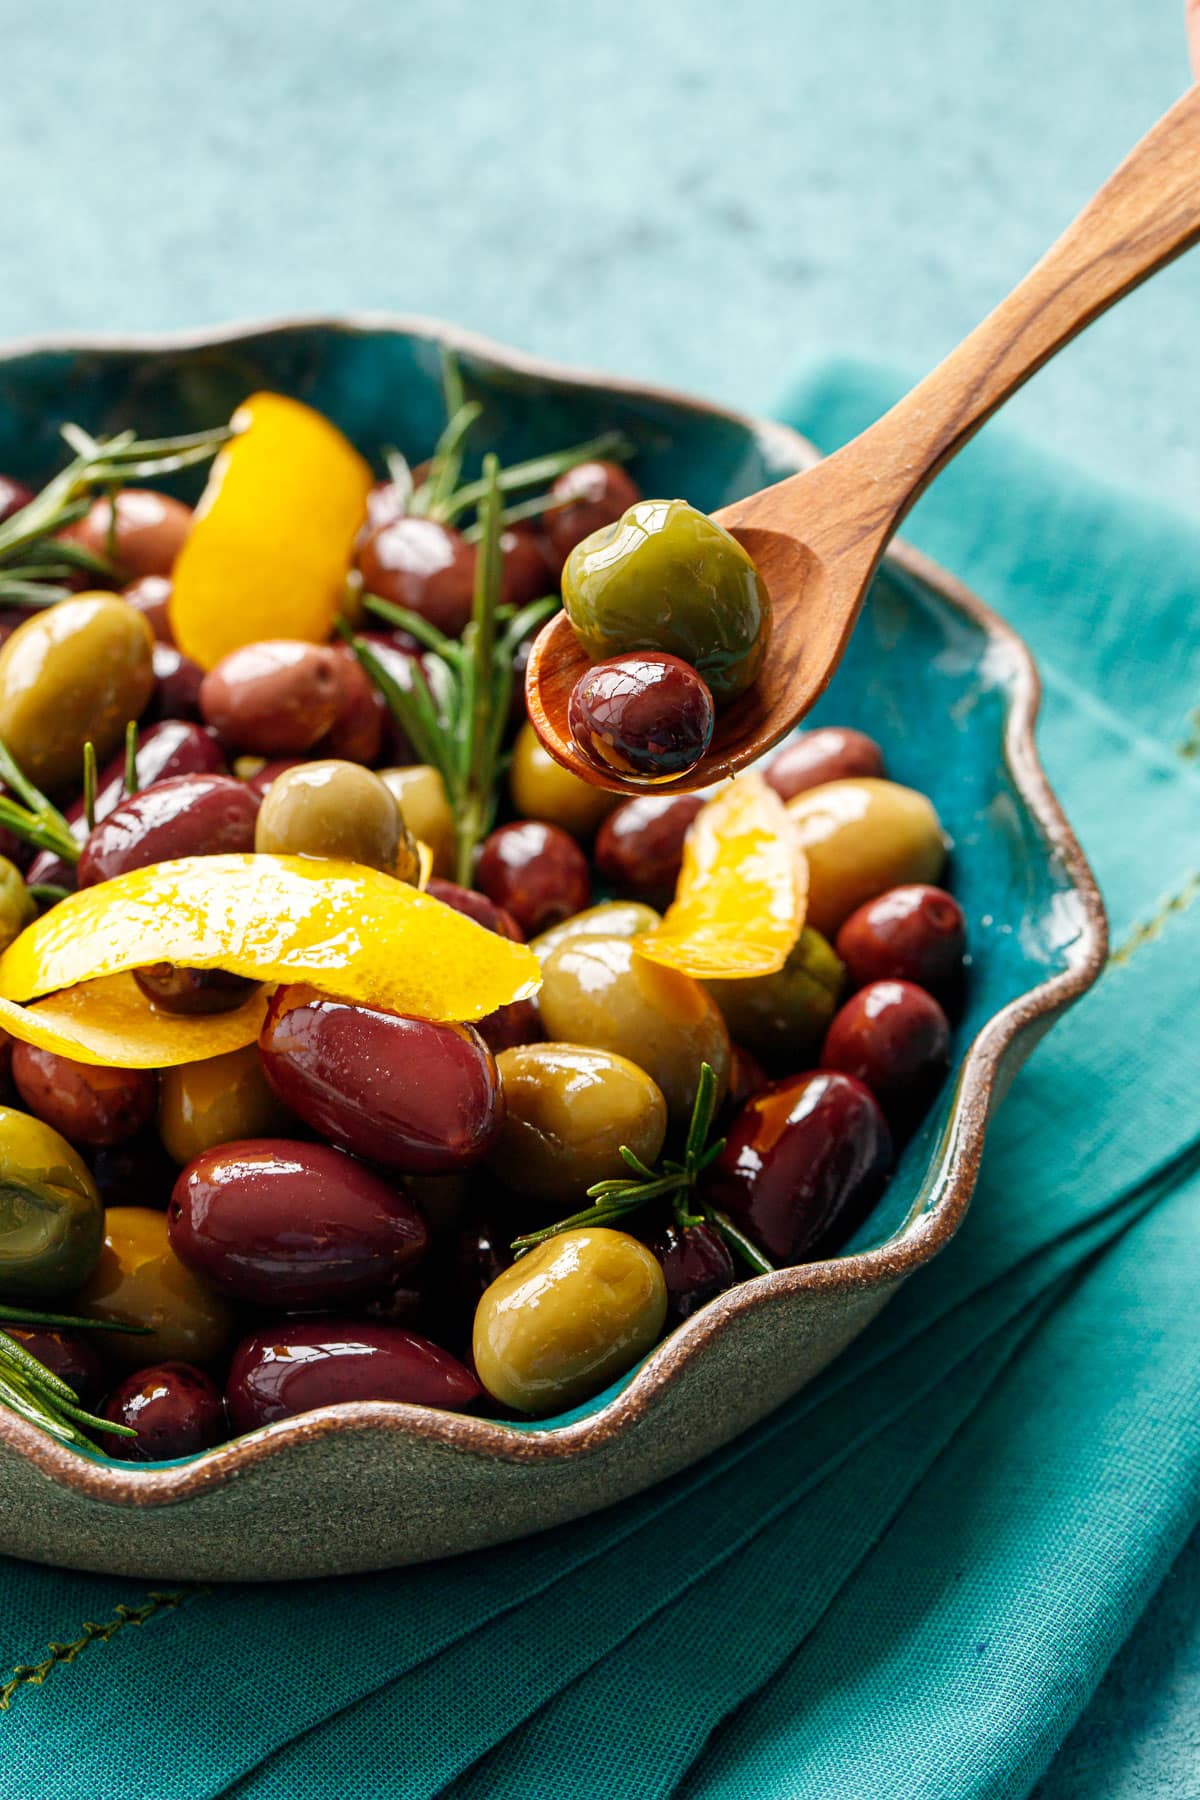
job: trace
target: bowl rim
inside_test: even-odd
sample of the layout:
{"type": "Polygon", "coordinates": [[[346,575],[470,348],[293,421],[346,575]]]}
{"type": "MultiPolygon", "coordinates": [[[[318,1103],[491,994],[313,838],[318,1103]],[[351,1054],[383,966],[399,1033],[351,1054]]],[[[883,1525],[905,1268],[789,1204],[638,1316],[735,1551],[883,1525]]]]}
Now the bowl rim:
{"type": "MultiPolygon", "coordinates": [[[[938,1152],[943,1171],[937,1196],[880,1246],[747,1279],[707,1304],[663,1341],[619,1392],[596,1413],[557,1428],[536,1430],[401,1402],[344,1402],[268,1425],[184,1462],[146,1467],[102,1461],[61,1443],[17,1415],[0,1408],[0,1445],[17,1452],[50,1480],[84,1497],[122,1507],[172,1505],[221,1486],[294,1446],[342,1430],[395,1431],[477,1457],[511,1463],[555,1463],[601,1450],[639,1420],[678,1373],[739,1316],[786,1294],[889,1290],[934,1256],[953,1237],[970,1203],[1006,1055],[1017,1039],[1044,1028],[1095,982],[1108,956],[1107,918],[1096,880],[1043,770],[1033,735],[1041,697],[1040,679],[1031,651],[1013,627],[957,579],[911,545],[894,539],[886,562],[933,590],[984,632],[1010,669],[1002,746],[1012,784],[1068,878],[1078,912],[1079,934],[1066,953],[1066,967],[1007,1003],[984,1024],[964,1053],[954,1105],[938,1152]]],[[[648,400],[733,422],[774,455],[801,468],[819,459],[816,447],[789,426],[720,405],[672,388],[545,359],[435,317],[370,310],[336,314],[308,313],[241,320],[206,328],[134,333],[37,334],[0,344],[0,366],[41,354],[159,355],[317,329],[349,335],[400,334],[442,343],[531,377],[648,400]]]]}

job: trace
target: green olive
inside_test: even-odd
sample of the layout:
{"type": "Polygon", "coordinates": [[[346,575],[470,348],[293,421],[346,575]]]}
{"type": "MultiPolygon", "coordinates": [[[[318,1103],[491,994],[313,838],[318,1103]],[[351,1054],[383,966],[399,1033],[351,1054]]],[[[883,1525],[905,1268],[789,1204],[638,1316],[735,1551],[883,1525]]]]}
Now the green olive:
{"type": "Polygon", "coordinates": [[[140,717],[153,691],[153,634],[144,614],[111,593],[88,593],[66,600],[22,622],[0,649],[0,736],[26,775],[39,786],[53,788],[80,781],[85,742],[91,740],[102,763],[121,743],[128,721],[140,717]]]}
{"type": "Polygon", "coordinates": [[[806,1065],[818,1050],[835,1011],[844,977],[844,966],[830,945],[818,932],[806,926],[782,969],[773,974],[743,979],[710,980],[704,983],[723,1015],[733,1040],[769,1066],[792,1072],[806,1065]]]}
{"type": "Polygon", "coordinates": [[[37,907],[21,873],[10,860],[0,855],[0,951],[7,947],[36,916],[37,907]]]}
{"type": "Polygon", "coordinates": [[[256,1043],[241,1049],[164,1069],[159,1077],[158,1132],[167,1154],[182,1167],[207,1149],[237,1140],[288,1135],[295,1118],[268,1086],[256,1043]]]}
{"type": "Polygon", "coordinates": [[[661,923],[661,915],[648,905],[633,901],[608,901],[589,908],[547,929],[531,940],[530,947],[542,963],[562,943],[585,937],[603,936],[629,939],[650,930],[661,923]]]}
{"type": "Polygon", "coordinates": [[[771,608],[768,593],[750,557],[732,536],[710,518],[681,500],[642,500],[631,506],[615,524],[601,527],[570,551],[562,576],[563,604],[578,637],[592,660],[602,660],[633,650],[652,650],[676,655],[700,671],[719,706],[733,699],[752,684],[762,664],[770,634],[771,608]]]}
{"type": "Polygon", "coordinates": [[[484,1292],[474,1317],[473,1352],[476,1370],[486,1390],[505,1405],[527,1414],[544,1415],[578,1404],[598,1392],[642,1358],[662,1334],[668,1297],[661,1267],[649,1248],[625,1233],[603,1228],[565,1232],[534,1249],[505,1271],[484,1292]]]}
{"type": "Polygon", "coordinates": [[[880,778],[850,778],[827,783],[798,794],[786,805],[808,862],[809,880],[807,921],[817,930],[831,939],[849,914],[864,902],[897,885],[937,883],[946,860],[946,840],[932,802],[916,791],[880,778]]]}
{"type": "Polygon", "coordinates": [[[416,881],[418,855],[392,791],[379,776],[359,764],[347,761],[324,760],[298,764],[277,776],[265,794],[256,822],[255,849],[259,852],[348,860],[416,881]]]}
{"type": "Polygon", "coordinates": [[[125,1368],[139,1368],[174,1359],[204,1365],[216,1362],[228,1349],[233,1339],[234,1317],[226,1303],[180,1261],[168,1241],[167,1214],[147,1207],[109,1207],[104,1216],[103,1245],[97,1265],[74,1304],[86,1316],[150,1328],[142,1334],[105,1333],[102,1348],[109,1360],[125,1368]]]}
{"type": "Polygon", "coordinates": [[[695,1099],[701,1064],[709,1062],[716,1078],[718,1103],[726,1090],[730,1061],[730,1038],[717,1005],[697,980],[639,956],[629,941],[612,937],[579,937],[560,944],[543,962],[543,984],[538,997],[541,1020],[549,1038],[604,1049],[633,1062],[649,1075],[664,1095],[672,1128],[685,1128],[695,1099]]]}
{"type": "Polygon", "coordinates": [[[569,1207],[582,1206],[592,1183],[628,1174],[620,1149],[624,1144],[646,1164],[653,1164],[662,1149],[667,1123],[666,1105],[661,1092],[645,1071],[622,1055],[569,1043],[537,1043],[504,1050],[497,1059],[504,1105],[504,1123],[486,1161],[499,1179],[524,1196],[569,1207]]]}
{"type": "Polygon", "coordinates": [[[405,823],[414,837],[428,846],[433,858],[433,874],[442,877],[452,877],[455,864],[455,823],[441,774],[429,764],[381,770],[379,776],[396,800],[405,823]]]}
{"type": "Polygon", "coordinates": [[[103,1240],[103,1210],[98,1192],[86,1165],[63,1137],[41,1121],[15,1109],[0,1106],[0,1299],[11,1300],[52,1296],[69,1291],[87,1278],[98,1260],[103,1240]]]}
{"type": "Polygon", "coordinates": [[[513,749],[509,773],[509,790],[514,810],[519,817],[535,819],[556,825],[580,838],[589,838],[620,800],[620,796],[583,780],[560,765],[544,748],[531,723],[526,721],[519,731],[513,749]]]}

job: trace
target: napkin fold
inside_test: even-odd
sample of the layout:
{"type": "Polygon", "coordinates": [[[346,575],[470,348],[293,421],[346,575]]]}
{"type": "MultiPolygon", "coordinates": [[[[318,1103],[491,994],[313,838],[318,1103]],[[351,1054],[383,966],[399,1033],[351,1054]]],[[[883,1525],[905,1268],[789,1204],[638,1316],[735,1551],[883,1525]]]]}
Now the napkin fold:
{"type": "MultiPolygon", "coordinates": [[[[1193,1299],[1200,1241],[1200,1048],[1184,996],[1200,951],[1194,830],[1200,792],[1191,715],[1200,699],[1199,530],[1149,503],[1059,465],[992,427],[929,492],[906,533],[1006,614],[1035,648],[1046,687],[1042,755],[1107,893],[1116,952],[1107,975],[1040,1048],[995,1121],[974,1206],[958,1236],[823,1378],[752,1433],[653,1492],[535,1540],[429,1567],[301,1587],[166,1589],[4,1563],[0,1572],[0,1800],[121,1796],[339,1800],[387,1796],[785,1799],[985,1800],[1030,1792],[1200,1515],[1200,1312],[1193,1299]]],[[[815,372],[793,392],[786,413],[828,449],[867,423],[908,384],[887,371],[849,363],[815,372]]]]}

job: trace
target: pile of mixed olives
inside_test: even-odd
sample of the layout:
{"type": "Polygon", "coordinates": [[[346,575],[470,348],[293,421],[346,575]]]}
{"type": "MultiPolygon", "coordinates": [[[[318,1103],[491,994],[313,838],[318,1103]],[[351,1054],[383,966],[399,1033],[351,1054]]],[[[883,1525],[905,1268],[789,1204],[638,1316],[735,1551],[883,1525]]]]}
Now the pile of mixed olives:
{"type": "MultiPolygon", "coordinates": [[[[98,1452],[140,1462],[187,1456],[242,1432],[336,1401],[407,1401],[501,1418],[546,1418],[597,1395],[706,1301],[757,1272],[835,1254],[862,1224],[945,1074],[966,959],[963,912],[941,885],[948,846],[931,802],[888,779],[879,745],[849,728],[804,731],[761,765],[808,862],[805,924],[778,973],[703,981],[641,956],[636,943],[670,904],[702,793],[617,795],[581,781],[549,757],[523,714],[521,675],[532,625],[562,602],[594,662],[571,700],[574,736],[604,768],[651,779],[686,772],[705,750],[716,709],[753,683],[767,644],[770,606],[752,563],[729,535],[681,501],[643,499],[624,461],[585,456],[564,468],[541,501],[491,515],[494,619],[483,620],[488,531],[454,513],[457,469],[393,467],[368,490],[328,642],[282,633],[242,643],[203,668],[176,639],[172,581],[201,515],[147,486],[102,492],[54,535],[69,547],[65,596],[9,607],[0,650],[0,736],[10,770],[0,847],[0,944],[12,944],[76,893],[176,859],[236,854],[331,859],[383,872],[537,956],[541,987],[469,1024],[404,1015],[308,985],[156,960],[134,972],[147,1007],[198,1027],[262,1000],[252,1042],[159,1069],[90,1063],[5,1034],[0,1072],[0,1329],[14,1359],[7,1404],[34,1358],[98,1452]],[[485,626],[498,671],[486,792],[462,774],[453,687],[485,626]]],[[[0,519],[11,525],[36,496],[0,477],[0,519]]]]}

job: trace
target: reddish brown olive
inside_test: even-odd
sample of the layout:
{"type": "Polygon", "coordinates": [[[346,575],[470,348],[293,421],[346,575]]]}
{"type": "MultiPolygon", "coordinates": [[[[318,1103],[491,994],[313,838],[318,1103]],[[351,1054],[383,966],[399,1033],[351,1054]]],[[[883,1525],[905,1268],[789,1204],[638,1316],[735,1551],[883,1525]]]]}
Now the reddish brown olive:
{"type": "Polygon", "coordinates": [[[222,775],[184,775],[160,782],[126,800],[92,830],[84,846],[77,869],[77,883],[80,888],[113,878],[130,870],[186,856],[253,851],[255,827],[260,801],[247,784],[222,775]]]}
{"type": "Polygon", "coordinates": [[[35,491],[23,483],[0,473],[0,524],[5,521],[35,498],[35,491]]]}
{"type": "Polygon", "coordinates": [[[426,890],[430,895],[500,936],[519,942],[525,941],[525,935],[511,914],[480,892],[435,876],[430,878],[426,890]]]}
{"type": "Polygon", "coordinates": [[[956,996],[963,977],[966,936],[965,917],[957,901],[942,888],[921,884],[896,887],[859,907],[843,924],[836,939],[837,951],[856,987],[880,980],[912,981],[942,999],[956,996]]]}
{"type": "Polygon", "coordinates": [[[144,576],[168,576],[191,526],[192,508],[169,496],[152,490],[126,487],[115,498],[115,529],[111,525],[113,503],[106,497],[96,498],[83,518],[65,529],[61,535],[99,556],[113,560],[125,583],[144,576]]]}
{"type": "Polygon", "coordinates": [[[428,1241],[424,1221],[402,1191],[336,1148],[279,1138],[234,1141],[202,1152],[178,1176],[167,1211],[169,1242],[181,1261],[218,1291],[238,1299],[278,1309],[343,1306],[379,1293],[422,1259],[428,1241]]]}
{"type": "Polygon", "coordinates": [[[359,552],[359,566],[366,591],[416,613],[447,636],[458,637],[471,616],[477,551],[456,529],[428,518],[404,516],[374,530],[359,552]]]}
{"type": "Polygon", "coordinates": [[[222,1393],[203,1370],[184,1362],[164,1362],[142,1369],[127,1377],[108,1398],[102,1415],[110,1421],[133,1429],[137,1435],[132,1439],[107,1435],[102,1441],[108,1454],[121,1460],[143,1462],[167,1461],[196,1454],[220,1442],[225,1435],[225,1411],[222,1393]]]}
{"type": "Polygon", "coordinates": [[[597,872],[623,893],[655,905],[664,905],[672,899],[681,864],[684,840],[691,823],[705,802],[700,794],[688,793],[676,795],[645,795],[628,801],[611,813],[598,830],[593,853],[597,872]]]}
{"type": "Polygon", "coordinates": [[[377,761],[381,753],[386,726],[391,718],[384,698],[369,678],[351,649],[346,645],[334,645],[333,650],[338,660],[341,696],[336,716],[329,730],[315,747],[317,757],[353,762],[369,766],[377,761]]]}
{"type": "Polygon", "coordinates": [[[777,1264],[795,1264],[836,1248],[857,1228],[881,1190],[892,1161],[892,1142],[886,1121],[874,1096],[861,1082],[841,1072],[808,1072],[770,1085],[751,1097],[728,1127],[724,1149],[705,1177],[705,1197],[722,1210],[777,1264]]]}
{"type": "Polygon", "coordinates": [[[316,1408],[346,1402],[381,1401],[416,1403],[459,1412],[472,1405],[483,1392],[476,1377],[463,1363],[430,1341],[395,1325],[363,1320],[318,1319],[270,1325],[244,1338],[234,1354],[225,1391],[230,1421],[238,1433],[316,1408]]]}
{"type": "Polygon", "coordinates": [[[158,1090],[154,1073],[144,1069],[114,1068],[80,1063],[23,1041],[13,1046],[12,1077],[26,1109],[78,1146],[100,1147],[120,1144],[136,1136],[153,1118],[158,1090]]]}
{"type": "Polygon", "coordinates": [[[169,620],[168,611],[172,588],[171,580],[166,575],[148,574],[131,582],[123,589],[123,598],[146,617],[157,642],[165,646],[174,646],[174,639],[169,620]]]}
{"type": "Polygon", "coordinates": [[[475,1021],[475,1028],[494,1056],[505,1050],[540,1041],[543,1035],[538,1008],[534,999],[525,999],[505,1005],[475,1021]]]}
{"type": "Polygon", "coordinates": [[[944,1010],[932,995],[909,981],[876,981],[861,989],[834,1016],[821,1054],[821,1067],[839,1070],[860,1080],[873,1092],[895,1127],[909,1125],[945,1077],[949,1059],[949,1025],[944,1010]]]}
{"type": "Polygon", "coordinates": [[[240,752],[273,757],[293,756],[309,750],[334,726],[343,698],[343,662],[334,648],[285,638],[248,644],[228,654],[204,678],[199,696],[204,719],[218,732],[223,742],[240,752]]]}
{"type": "Polygon", "coordinates": [[[568,722],[572,737],[587,759],[597,768],[646,781],[664,780],[684,774],[698,763],[711,742],[715,719],[713,696],[700,674],[677,656],[637,651],[593,664],[578,678],[568,701],[568,722]]]}
{"type": "Polygon", "coordinates": [[[725,1107],[731,1113],[736,1112],[750,1097],[768,1084],[769,1076],[759,1059],[739,1044],[734,1043],[732,1047],[729,1086],[725,1107]]]}
{"type": "Polygon", "coordinates": [[[572,837],[560,828],[540,821],[525,820],[503,825],[491,832],[479,852],[475,881],[486,896],[513,916],[527,938],[585,909],[590,903],[590,876],[586,856],[572,837]]]}
{"type": "Polygon", "coordinates": [[[90,1409],[99,1399],[105,1385],[103,1366],[97,1352],[85,1333],[24,1326],[0,1320],[0,1329],[18,1343],[20,1347],[65,1382],[72,1389],[81,1405],[90,1409]]]}
{"type": "Polygon", "coordinates": [[[163,1010],[182,1016],[209,1016],[236,1010],[260,984],[253,979],[218,969],[196,969],[160,962],[133,971],[135,980],[144,994],[163,1010]]]}
{"type": "Polygon", "coordinates": [[[528,523],[519,522],[503,530],[500,540],[502,571],[500,600],[502,604],[520,607],[556,591],[558,583],[551,573],[542,539],[537,531],[528,523]]]}
{"type": "Polygon", "coordinates": [[[619,464],[605,461],[592,461],[579,464],[558,477],[551,487],[551,502],[543,515],[543,528],[547,541],[560,565],[574,547],[593,532],[618,520],[628,508],[643,497],[638,486],[619,464]]]}
{"type": "Polygon", "coordinates": [[[478,1160],[491,1145],[501,1118],[500,1084],[493,1056],[473,1027],[412,1018],[363,1005],[326,998],[300,986],[284,986],[274,994],[259,1040],[264,1069],[278,1096],[322,1136],[371,1161],[412,1173],[448,1172],[478,1160]]]}
{"type": "Polygon", "coordinates": [[[831,781],[854,777],[879,777],[884,775],[884,759],[879,745],[864,733],[849,728],[827,727],[803,732],[778,751],[763,768],[764,779],[785,801],[803,791],[831,781]]]}
{"type": "Polygon", "coordinates": [[[649,1245],[662,1266],[668,1297],[668,1322],[679,1323],[737,1281],[737,1272],[730,1252],[717,1232],[707,1223],[685,1226],[670,1220],[651,1236],[649,1245]]]}
{"type": "Polygon", "coordinates": [[[187,720],[197,722],[201,721],[200,692],[205,673],[198,665],[173,646],[156,642],[153,653],[154,689],[144,717],[154,720],[187,720]]]}

